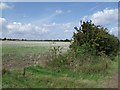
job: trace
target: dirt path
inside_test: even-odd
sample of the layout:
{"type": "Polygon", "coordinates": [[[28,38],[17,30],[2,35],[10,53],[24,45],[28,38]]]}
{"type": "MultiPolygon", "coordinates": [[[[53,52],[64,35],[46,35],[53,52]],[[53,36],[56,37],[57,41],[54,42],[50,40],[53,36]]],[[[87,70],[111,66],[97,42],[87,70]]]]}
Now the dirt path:
{"type": "MultiPolygon", "coordinates": [[[[114,73],[112,75],[109,79],[104,80],[102,83],[103,88],[118,88],[118,81],[119,83],[118,76],[118,72],[120,75],[120,70],[118,71],[117,71],[114,73]]],[[[120,88],[120,87],[119,86],[119,88],[120,88]]]]}

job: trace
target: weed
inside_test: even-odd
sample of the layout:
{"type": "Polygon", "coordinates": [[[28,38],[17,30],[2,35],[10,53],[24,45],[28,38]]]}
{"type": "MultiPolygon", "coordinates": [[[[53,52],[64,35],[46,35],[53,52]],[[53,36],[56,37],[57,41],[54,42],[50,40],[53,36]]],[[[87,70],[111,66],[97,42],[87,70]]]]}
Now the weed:
{"type": "Polygon", "coordinates": [[[57,52],[59,52],[55,49],[54,48],[56,57],[52,58],[52,60],[48,62],[48,67],[50,67],[55,68],[60,70],[61,69],[69,70],[79,73],[94,74],[106,74],[108,69],[110,68],[111,62],[110,58],[105,55],[97,56],[92,55],[88,53],[85,54],[78,51],[76,52],[72,51],[68,51],[67,53],[62,54],[58,55],[60,54],[56,55],[57,52]]]}
{"type": "Polygon", "coordinates": [[[4,68],[2,70],[2,75],[7,74],[11,73],[10,72],[8,69],[4,68]]]}

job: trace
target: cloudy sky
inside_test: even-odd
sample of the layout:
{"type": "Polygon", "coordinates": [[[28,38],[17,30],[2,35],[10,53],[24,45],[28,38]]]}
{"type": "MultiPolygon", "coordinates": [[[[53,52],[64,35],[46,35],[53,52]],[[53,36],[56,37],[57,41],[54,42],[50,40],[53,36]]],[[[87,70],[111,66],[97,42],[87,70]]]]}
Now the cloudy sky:
{"type": "Polygon", "coordinates": [[[9,38],[16,38],[23,39],[21,38],[28,39],[71,39],[72,35],[75,30],[74,29],[75,26],[79,27],[79,21],[82,20],[92,20],[95,24],[104,26],[104,27],[108,28],[110,33],[117,36],[118,32],[118,3],[116,2],[98,2],[74,2],[76,3],[70,2],[44,2],[46,3],[40,2],[11,2],[7,3],[0,3],[0,11],[2,11],[2,15],[0,17],[0,25],[2,26],[2,30],[0,30],[0,33],[2,33],[2,38],[6,37],[9,38]]]}

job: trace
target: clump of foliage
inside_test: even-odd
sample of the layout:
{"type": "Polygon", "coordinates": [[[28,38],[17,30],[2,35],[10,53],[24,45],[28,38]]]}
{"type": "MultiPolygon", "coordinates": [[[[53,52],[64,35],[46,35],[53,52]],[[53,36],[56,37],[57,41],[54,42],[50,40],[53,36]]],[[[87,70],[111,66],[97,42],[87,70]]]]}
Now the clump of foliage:
{"type": "MultiPolygon", "coordinates": [[[[47,63],[48,65],[49,66],[55,69],[60,70],[68,70],[79,73],[94,74],[104,74],[104,75],[108,73],[107,71],[111,68],[111,57],[115,57],[117,54],[119,50],[119,41],[116,36],[111,35],[108,33],[108,29],[98,25],[98,26],[93,24],[90,20],[90,22],[86,21],[88,22],[81,22],[81,26],[79,28],[75,27],[76,32],[74,32],[73,37],[73,41],[70,46],[70,48],[66,53],[62,54],[56,54],[56,53],[60,51],[59,48],[53,48],[53,51],[55,51],[55,55],[55,57],[51,59],[51,61],[47,63]]],[[[113,60],[115,60],[114,58],[113,60]]]]}
{"type": "Polygon", "coordinates": [[[71,45],[70,46],[71,49],[75,51],[78,51],[80,47],[84,48],[84,51],[88,53],[89,52],[93,54],[98,55],[104,54],[109,56],[114,55],[116,55],[118,51],[119,40],[115,36],[111,35],[108,33],[108,29],[103,27],[102,26],[93,24],[92,21],[88,22],[89,21],[83,22],[81,20],[81,26],[79,28],[75,27],[73,28],[77,31],[75,33],[74,31],[73,37],[73,41],[71,45]]]}
{"type": "Polygon", "coordinates": [[[55,69],[56,70],[66,70],[70,71],[69,70],[76,73],[80,73],[91,74],[107,74],[107,70],[110,69],[110,65],[111,63],[110,58],[104,55],[102,56],[95,56],[88,53],[85,54],[72,51],[68,51],[68,52],[62,55],[58,55],[56,58],[52,58],[52,60],[46,64],[48,65],[46,66],[49,66],[55,69]]]}
{"type": "Polygon", "coordinates": [[[50,48],[49,52],[52,53],[52,57],[55,57],[56,59],[57,56],[62,54],[62,47],[58,46],[54,47],[56,46],[54,46],[50,48]]]}

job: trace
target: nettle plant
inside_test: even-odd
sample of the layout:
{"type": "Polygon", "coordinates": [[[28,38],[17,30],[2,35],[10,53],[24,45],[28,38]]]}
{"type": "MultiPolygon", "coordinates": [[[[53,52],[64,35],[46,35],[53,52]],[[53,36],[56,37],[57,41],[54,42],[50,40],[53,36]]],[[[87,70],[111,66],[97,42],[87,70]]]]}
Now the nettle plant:
{"type": "Polygon", "coordinates": [[[62,55],[62,50],[63,48],[59,46],[52,46],[50,50],[49,51],[51,54],[53,58],[57,58],[58,55],[62,55]]]}

